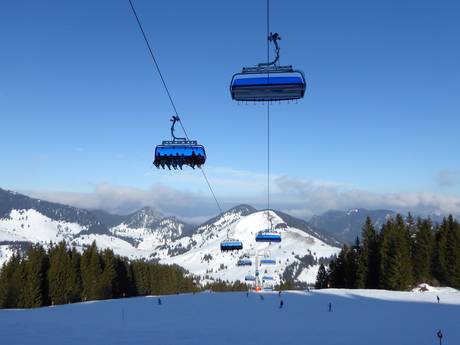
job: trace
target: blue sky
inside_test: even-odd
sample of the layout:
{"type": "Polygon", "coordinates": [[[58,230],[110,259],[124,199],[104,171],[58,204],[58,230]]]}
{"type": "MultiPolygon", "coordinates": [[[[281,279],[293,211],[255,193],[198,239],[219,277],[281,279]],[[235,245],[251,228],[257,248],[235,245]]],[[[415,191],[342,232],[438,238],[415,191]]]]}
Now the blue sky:
{"type": "MultiPolygon", "coordinates": [[[[454,1],[328,1],[318,2],[271,0],[271,29],[281,34],[281,63],[291,64],[305,72],[308,85],[307,96],[297,104],[272,105],[272,139],[273,205],[303,217],[331,208],[369,207],[460,212],[460,166],[459,162],[460,94],[459,4],[454,1]]],[[[66,2],[57,1],[18,1],[5,3],[0,14],[2,51],[0,55],[1,187],[87,207],[101,207],[113,211],[124,211],[145,204],[190,218],[212,215],[216,210],[199,171],[169,172],[154,169],[151,164],[155,145],[168,138],[172,109],[152,64],[127,0],[66,2]],[[200,208],[190,206],[192,200],[199,200],[200,208]]],[[[229,98],[228,85],[232,74],[265,59],[265,1],[178,1],[158,2],[134,0],[136,7],[189,135],[205,145],[208,153],[207,172],[224,207],[243,202],[264,206],[266,157],[266,107],[259,105],[238,105],[229,98]]]]}

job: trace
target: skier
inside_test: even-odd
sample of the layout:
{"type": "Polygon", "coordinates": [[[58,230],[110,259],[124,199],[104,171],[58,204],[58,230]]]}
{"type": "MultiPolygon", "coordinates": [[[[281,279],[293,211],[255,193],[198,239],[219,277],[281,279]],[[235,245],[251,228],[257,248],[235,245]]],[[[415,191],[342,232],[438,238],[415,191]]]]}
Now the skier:
{"type": "Polygon", "coordinates": [[[249,293],[249,292],[246,292],[246,296],[248,299],[249,293]]]}
{"type": "Polygon", "coordinates": [[[279,296],[280,298],[281,296],[281,289],[278,294],[279,296]]]}
{"type": "Polygon", "coordinates": [[[262,295],[260,295],[260,299],[263,301],[264,300],[264,296],[262,295]]]}
{"type": "Polygon", "coordinates": [[[439,329],[437,333],[437,336],[439,340],[439,344],[441,345],[442,344],[442,340],[443,336],[442,331],[439,329]]]}
{"type": "Polygon", "coordinates": [[[162,305],[162,301],[161,298],[158,298],[158,305],[162,305]]]}
{"type": "Polygon", "coordinates": [[[437,296],[437,303],[440,303],[440,298],[437,294],[436,298],[437,296]]]}
{"type": "Polygon", "coordinates": [[[280,302],[279,309],[283,308],[284,303],[282,299],[280,302]]]}
{"type": "Polygon", "coordinates": [[[329,307],[328,305],[329,311],[330,312],[332,312],[332,305],[330,301],[329,303],[329,307]]]}

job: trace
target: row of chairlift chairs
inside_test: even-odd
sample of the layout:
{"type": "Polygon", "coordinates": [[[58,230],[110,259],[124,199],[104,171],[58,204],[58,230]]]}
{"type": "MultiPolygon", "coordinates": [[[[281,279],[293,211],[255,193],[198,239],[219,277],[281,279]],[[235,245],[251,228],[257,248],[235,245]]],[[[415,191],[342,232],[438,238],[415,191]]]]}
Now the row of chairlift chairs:
{"type": "MultiPolygon", "coordinates": [[[[273,275],[269,274],[268,270],[266,268],[261,278],[262,286],[264,290],[273,290],[274,283],[274,279],[273,275]]],[[[259,260],[260,266],[271,265],[275,265],[277,261],[272,258],[271,258],[270,254],[265,253],[263,257],[260,261],[259,260]]],[[[245,281],[249,283],[255,283],[257,282],[257,278],[259,275],[259,271],[257,267],[256,266],[255,275],[250,272],[245,276],[245,281]]],[[[245,259],[244,254],[242,259],[245,259]]],[[[252,266],[252,261],[251,264],[252,266]]]]}
{"type": "MultiPolygon", "coordinates": [[[[279,66],[280,50],[278,42],[281,38],[278,33],[270,33],[268,40],[275,45],[275,57],[273,61],[259,64],[253,67],[243,67],[242,71],[233,75],[230,85],[230,93],[233,100],[240,102],[269,102],[298,100],[304,97],[306,89],[306,82],[303,72],[295,69],[290,65],[279,66]]],[[[175,136],[175,125],[181,120],[176,114],[172,119],[171,134],[172,140],[164,141],[155,148],[155,158],[153,164],[158,168],[181,169],[185,166],[201,168],[206,163],[206,154],[204,146],[200,145],[197,141],[175,136]]],[[[270,228],[257,233],[255,242],[281,242],[281,234],[270,228]]],[[[221,251],[232,251],[244,249],[241,241],[227,237],[221,244],[221,251]]]]}

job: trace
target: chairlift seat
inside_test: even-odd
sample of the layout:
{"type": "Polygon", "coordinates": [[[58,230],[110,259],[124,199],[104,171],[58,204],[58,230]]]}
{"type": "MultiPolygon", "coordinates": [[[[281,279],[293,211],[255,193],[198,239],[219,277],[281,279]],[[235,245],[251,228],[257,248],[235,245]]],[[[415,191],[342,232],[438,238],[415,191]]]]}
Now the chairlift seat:
{"type": "Polygon", "coordinates": [[[223,241],[222,241],[220,245],[221,251],[225,252],[226,251],[230,251],[241,250],[243,249],[243,245],[241,241],[236,240],[232,239],[228,239],[223,241]]]}
{"type": "Polygon", "coordinates": [[[242,72],[234,75],[231,82],[230,89],[232,99],[238,101],[252,101],[256,102],[298,100],[304,97],[306,88],[306,82],[302,71],[294,70],[289,66],[286,67],[277,67],[269,69],[251,68],[244,68],[242,72]]]}

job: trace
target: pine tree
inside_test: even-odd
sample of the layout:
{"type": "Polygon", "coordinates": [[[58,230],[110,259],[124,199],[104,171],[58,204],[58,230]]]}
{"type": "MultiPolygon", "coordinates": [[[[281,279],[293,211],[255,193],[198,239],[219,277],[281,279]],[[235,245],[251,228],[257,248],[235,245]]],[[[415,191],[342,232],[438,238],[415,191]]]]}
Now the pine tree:
{"type": "Polygon", "coordinates": [[[372,222],[370,217],[367,217],[362,230],[362,246],[360,258],[360,265],[357,274],[357,286],[368,288],[378,288],[379,284],[379,259],[378,236],[372,222]]]}
{"type": "Polygon", "coordinates": [[[0,308],[15,308],[19,307],[20,302],[22,299],[22,294],[24,282],[22,281],[23,275],[22,273],[23,269],[21,262],[21,257],[17,254],[13,254],[9,261],[4,264],[1,270],[0,275],[0,308]]]}
{"type": "Polygon", "coordinates": [[[83,291],[81,272],[81,255],[74,247],[69,253],[71,260],[71,264],[72,268],[71,273],[72,288],[71,293],[71,303],[82,301],[82,289],[83,291]]]}
{"type": "Polygon", "coordinates": [[[82,256],[81,261],[81,269],[82,285],[83,289],[82,294],[83,300],[94,300],[103,298],[103,294],[101,288],[100,280],[102,272],[102,264],[100,256],[98,252],[97,247],[94,241],[91,246],[85,250],[82,256]]]}
{"type": "Polygon", "coordinates": [[[447,219],[446,248],[445,246],[446,256],[446,266],[447,284],[450,286],[455,288],[460,287],[460,228],[458,223],[454,220],[451,214],[447,219]]]}
{"type": "Polygon", "coordinates": [[[330,263],[330,283],[331,287],[338,288],[346,288],[346,272],[348,246],[344,245],[337,258],[330,263]]]}
{"type": "Polygon", "coordinates": [[[381,231],[382,239],[380,253],[381,260],[380,264],[381,286],[386,289],[395,290],[406,290],[412,283],[412,262],[410,254],[410,238],[402,216],[397,214],[395,221],[389,219],[381,231]]]}
{"type": "Polygon", "coordinates": [[[107,299],[119,296],[119,282],[117,273],[116,268],[116,259],[114,254],[112,250],[107,249],[102,253],[103,267],[104,267],[99,281],[101,294],[100,298],[107,299]]]}
{"type": "Polygon", "coordinates": [[[433,247],[434,243],[432,231],[432,224],[430,219],[422,220],[417,220],[417,231],[415,235],[413,250],[413,261],[414,279],[415,283],[431,282],[432,278],[432,273],[431,266],[433,254],[433,247]]]}
{"type": "Polygon", "coordinates": [[[316,279],[315,287],[316,289],[320,289],[327,288],[329,279],[328,273],[324,265],[325,264],[321,264],[318,271],[316,279]]]}
{"type": "Polygon", "coordinates": [[[55,247],[51,247],[49,251],[50,268],[48,272],[49,296],[52,304],[63,304],[72,302],[73,288],[72,265],[71,258],[67,250],[66,242],[62,241],[55,247]]]}
{"type": "Polygon", "coordinates": [[[47,274],[49,266],[49,259],[44,249],[39,245],[32,246],[27,252],[25,263],[25,277],[23,295],[23,307],[30,308],[43,306],[49,304],[48,299],[48,285],[47,274]]]}
{"type": "Polygon", "coordinates": [[[433,267],[432,271],[434,276],[438,282],[443,285],[448,284],[447,263],[447,256],[446,252],[447,240],[448,225],[446,217],[444,218],[441,224],[436,227],[435,233],[435,237],[434,252],[432,261],[433,263],[433,267]]]}

